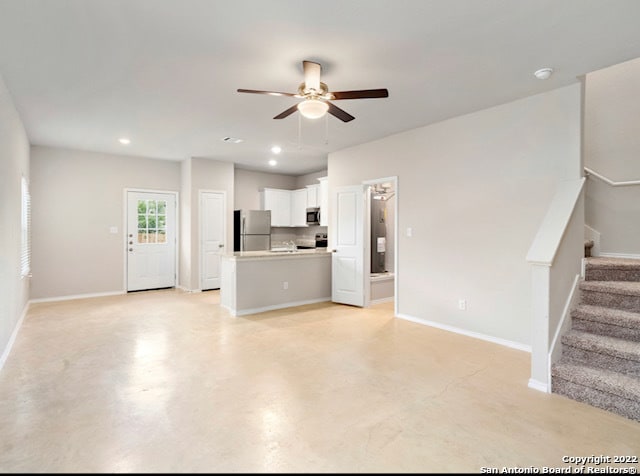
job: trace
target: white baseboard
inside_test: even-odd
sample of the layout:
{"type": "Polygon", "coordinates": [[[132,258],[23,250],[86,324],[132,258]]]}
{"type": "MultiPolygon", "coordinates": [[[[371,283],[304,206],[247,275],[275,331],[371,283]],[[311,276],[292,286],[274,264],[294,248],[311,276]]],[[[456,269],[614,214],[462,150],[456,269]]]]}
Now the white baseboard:
{"type": "Polygon", "coordinates": [[[382,298],[374,300],[370,300],[369,303],[369,305],[374,305],[383,303],[390,302],[394,301],[394,296],[389,296],[391,297],[382,298]]]}
{"type": "Polygon", "coordinates": [[[16,339],[18,333],[28,312],[31,303],[28,301],[25,305],[21,315],[17,322],[4,350],[0,358],[0,372],[4,365],[7,360],[16,339]]]}
{"type": "Polygon", "coordinates": [[[200,289],[190,289],[184,286],[178,285],[176,285],[175,288],[185,292],[191,293],[195,293],[202,292],[202,290],[200,289]]]}
{"type": "Polygon", "coordinates": [[[331,301],[331,297],[325,297],[316,299],[301,301],[290,302],[257,308],[241,310],[234,310],[227,306],[222,306],[226,309],[234,316],[242,316],[252,314],[260,313],[268,311],[311,304],[323,302],[331,301]]]}
{"type": "Polygon", "coordinates": [[[640,254],[615,253],[605,252],[600,252],[599,256],[602,257],[622,258],[635,259],[640,259],[640,254]]]}
{"type": "Polygon", "coordinates": [[[89,298],[102,297],[126,294],[126,291],[112,291],[114,292],[93,293],[61,296],[48,298],[43,298],[33,299],[28,302],[35,303],[52,302],[72,300],[89,298]]]}
{"type": "Polygon", "coordinates": [[[532,389],[546,393],[550,393],[550,390],[549,385],[533,379],[529,379],[528,383],[528,387],[532,389]]]}
{"type": "Polygon", "coordinates": [[[451,332],[498,344],[504,346],[531,353],[531,346],[495,337],[443,324],[403,314],[397,314],[396,317],[404,319],[413,322],[437,328],[451,332]]]}

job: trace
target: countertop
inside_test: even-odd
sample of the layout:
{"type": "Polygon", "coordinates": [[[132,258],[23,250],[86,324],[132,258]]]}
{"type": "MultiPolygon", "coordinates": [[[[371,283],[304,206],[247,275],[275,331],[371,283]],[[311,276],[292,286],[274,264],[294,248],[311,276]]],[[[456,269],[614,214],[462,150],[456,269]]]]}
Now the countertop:
{"type": "Polygon", "coordinates": [[[259,251],[251,251],[227,253],[222,256],[225,258],[235,260],[258,259],[285,259],[308,258],[319,258],[326,257],[331,255],[327,248],[317,248],[313,249],[302,249],[294,251],[271,251],[267,250],[259,251]]]}

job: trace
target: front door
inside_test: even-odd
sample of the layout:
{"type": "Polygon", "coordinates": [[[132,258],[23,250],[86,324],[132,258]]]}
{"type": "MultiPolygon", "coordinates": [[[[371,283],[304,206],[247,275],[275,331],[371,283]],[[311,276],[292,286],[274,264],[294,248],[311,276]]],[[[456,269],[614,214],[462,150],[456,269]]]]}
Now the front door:
{"type": "Polygon", "coordinates": [[[127,291],[133,291],[162,288],[175,287],[176,281],[176,195],[172,193],[141,192],[127,191],[127,291]]]}
{"type": "Polygon", "coordinates": [[[200,195],[201,250],[201,290],[217,289],[220,288],[220,265],[221,255],[225,249],[225,194],[222,192],[206,192],[202,191],[200,195]]]}
{"type": "Polygon", "coordinates": [[[362,185],[339,187],[333,195],[334,205],[332,209],[332,222],[331,235],[333,239],[332,272],[332,302],[364,307],[364,190],[362,185]]]}

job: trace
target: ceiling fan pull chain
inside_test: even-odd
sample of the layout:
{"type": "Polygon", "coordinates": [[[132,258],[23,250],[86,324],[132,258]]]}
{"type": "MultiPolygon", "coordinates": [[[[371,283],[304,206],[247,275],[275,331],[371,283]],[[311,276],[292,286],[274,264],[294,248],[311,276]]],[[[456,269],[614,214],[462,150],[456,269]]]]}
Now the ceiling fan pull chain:
{"type": "Polygon", "coordinates": [[[328,145],[329,143],[328,135],[329,133],[329,128],[328,115],[325,115],[325,145],[328,145]]]}
{"type": "Polygon", "coordinates": [[[298,149],[301,149],[302,147],[302,141],[301,137],[302,133],[302,122],[301,115],[298,115],[298,149]]]}

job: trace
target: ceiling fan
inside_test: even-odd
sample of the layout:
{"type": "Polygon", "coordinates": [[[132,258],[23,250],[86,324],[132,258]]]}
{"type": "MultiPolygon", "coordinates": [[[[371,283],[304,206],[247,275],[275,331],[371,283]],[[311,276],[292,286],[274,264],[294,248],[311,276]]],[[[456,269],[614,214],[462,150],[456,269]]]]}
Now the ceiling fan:
{"type": "Polygon", "coordinates": [[[334,100],[371,98],[383,98],[388,97],[388,89],[355,90],[351,91],[330,92],[326,84],[320,81],[321,67],[319,63],[303,60],[304,82],[299,85],[297,93],[292,93],[242,89],[236,90],[242,93],[265,94],[276,96],[290,96],[304,100],[274,117],[274,119],[282,119],[287,117],[297,110],[305,117],[313,119],[321,117],[327,112],[346,123],[356,118],[330,102],[334,100]]]}

